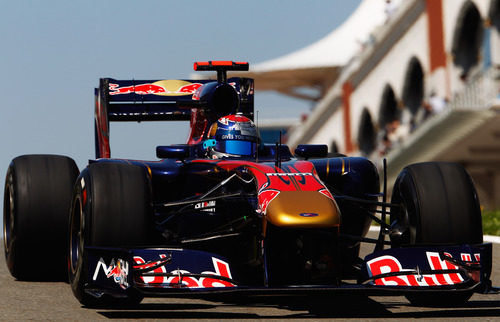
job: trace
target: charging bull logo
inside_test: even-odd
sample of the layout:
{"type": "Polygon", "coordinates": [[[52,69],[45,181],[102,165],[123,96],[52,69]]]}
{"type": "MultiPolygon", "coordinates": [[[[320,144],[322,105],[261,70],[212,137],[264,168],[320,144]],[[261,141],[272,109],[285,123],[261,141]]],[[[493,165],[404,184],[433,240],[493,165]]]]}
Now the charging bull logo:
{"type": "Polygon", "coordinates": [[[194,93],[194,92],[203,85],[200,83],[192,83],[187,81],[179,80],[162,80],[152,83],[146,83],[129,86],[121,86],[121,88],[119,84],[109,83],[109,95],[115,95],[130,94],[134,93],[138,95],[147,95],[176,96],[190,95],[194,93]]]}

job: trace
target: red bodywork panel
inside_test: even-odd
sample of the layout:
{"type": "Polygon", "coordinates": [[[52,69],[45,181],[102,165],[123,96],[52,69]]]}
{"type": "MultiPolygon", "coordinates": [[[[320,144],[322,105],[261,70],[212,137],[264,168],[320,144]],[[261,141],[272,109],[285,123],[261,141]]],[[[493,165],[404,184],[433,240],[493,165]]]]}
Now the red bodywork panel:
{"type": "Polygon", "coordinates": [[[211,163],[226,171],[232,171],[241,168],[250,172],[255,179],[258,196],[259,207],[263,214],[265,213],[268,205],[281,191],[316,191],[333,200],[333,197],[326,187],[321,181],[312,163],[307,161],[299,161],[283,163],[281,168],[267,164],[248,161],[232,160],[195,160],[192,162],[207,163],[211,163]]]}

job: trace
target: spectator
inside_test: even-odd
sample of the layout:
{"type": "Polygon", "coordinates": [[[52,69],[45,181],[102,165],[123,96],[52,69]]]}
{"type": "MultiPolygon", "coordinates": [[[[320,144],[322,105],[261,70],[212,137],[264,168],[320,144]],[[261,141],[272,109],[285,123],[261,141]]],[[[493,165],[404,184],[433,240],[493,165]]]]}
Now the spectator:
{"type": "Polygon", "coordinates": [[[429,102],[431,109],[432,114],[436,114],[442,112],[445,108],[447,104],[447,103],[446,99],[437,95],[434,91],[432,91],[429,100],[429,102]]]}
{"type": "Polygon", "coordinates": [[[394,2],[390,0],[386,0],[385,15],[386,13],[386,24],[391,19],[397,10],[397,6],[394,2]]]}
{"type": "Polygon", "coordinates": [[[409,133],[409,128],[408,124],[401,124],[401,123],[397,118],[390,123],[389,124],[388,139],[390,140],[392,147],[396,146],[402,143],[407,137],[409,133]]]}
{"type": "Polygon", "coordinates": [[[377,150],[379,154],[380,157],[384,157],[390,151],[391,147],[391,142],[389,139],[388,135],[384,129],[382,137],[379,141],[378,139],[378,146],[377,150]]]}

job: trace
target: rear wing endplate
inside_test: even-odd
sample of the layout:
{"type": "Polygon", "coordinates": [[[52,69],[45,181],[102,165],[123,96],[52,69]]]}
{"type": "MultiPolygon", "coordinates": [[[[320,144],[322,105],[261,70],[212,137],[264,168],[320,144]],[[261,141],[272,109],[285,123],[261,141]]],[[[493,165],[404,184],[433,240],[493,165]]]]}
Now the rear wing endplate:
{"type": "Polygon", "coordinates": [[[110,158],[109,135],[109,121],[138,121],[190,120],[191,108],[200,103],[192,100],[193,93],[200,87],[212,80],[117,80],[109,78],[102,78],[99,83],[99,87],[95,89],[95,120],[96,158],[110,158]]]}

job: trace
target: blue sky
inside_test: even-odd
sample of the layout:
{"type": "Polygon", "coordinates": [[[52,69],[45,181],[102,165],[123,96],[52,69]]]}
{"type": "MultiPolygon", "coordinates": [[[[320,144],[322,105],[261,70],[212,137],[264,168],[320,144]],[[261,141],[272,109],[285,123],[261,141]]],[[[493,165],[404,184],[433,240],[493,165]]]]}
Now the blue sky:
{"type": "MultiPolygon", "coordinates": [[[[260,1],[147,1],[114,0],[98,1],[50,1],[0,0],[0,72],[1,113],[0,120],[1,141],[0,169],[4,174],[11,159],[22,154],[40,153],[61,154],[74,158],[80,168],[86,166],[88,159],[94,158],[93,116],[93,90],[102,76],[120,79],[157,79],[190,78],[193,62],[199,60],[231,60],[248,61],[253,64],[272,59],[304,47],[323,37],[342,23],[359,4],[360,0],[260,1]]],[[[111,124],[111,156],[147,159],[155,159],[154,147],[161,144],[184,143],[188,132],[186,123],[176,122],[111,124]]],[[[296,117],[310,108],[309,103],[269,93],[256,93],[256,107],[259,111],[259,118],[296,117]]]]}

